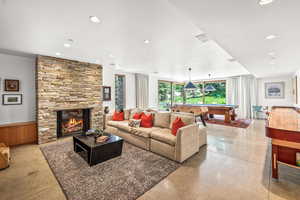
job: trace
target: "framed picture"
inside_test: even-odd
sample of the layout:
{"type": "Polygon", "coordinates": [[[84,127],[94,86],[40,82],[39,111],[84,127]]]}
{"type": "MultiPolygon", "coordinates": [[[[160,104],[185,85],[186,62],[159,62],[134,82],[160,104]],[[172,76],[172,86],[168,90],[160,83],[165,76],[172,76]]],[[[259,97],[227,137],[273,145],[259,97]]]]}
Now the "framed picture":
{"type": "Polygon", "coordinates": [[[5,84],[4,88],[5,86],[5,91],[12,92],[10,91],[17,92],[19,91],[19,80],[5,79],[5,84]]]}
{"type": "Polygon", "coordinates": [[[103,101],[111,101],[111,87],[109,86],[103,86],[103,101]]]}
{"type": "Polygon", "coordinates": [[[268,82],[270,83],[265,83],[265,98],[270,99],[280,99],[284,98],[284,92],[285,86],[284,82],[268,82]]]}
{"type": "Polygon", "coordinates": [[[3,94],[2,97],[2,104],[5,105],[21,105],[22,103],[22,94],[3,94]]]}

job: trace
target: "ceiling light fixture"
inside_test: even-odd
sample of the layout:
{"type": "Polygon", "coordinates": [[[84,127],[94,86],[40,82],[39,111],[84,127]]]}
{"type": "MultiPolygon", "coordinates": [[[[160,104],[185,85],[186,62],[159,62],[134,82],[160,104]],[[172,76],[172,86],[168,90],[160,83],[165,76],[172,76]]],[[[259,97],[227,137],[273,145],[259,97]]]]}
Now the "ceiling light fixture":
{"type": "Polygon", "coordinates": [[[237,60],[234,58],[229,58],[228,61],[231,62],[235,62],[237,60]]]}
{"type": "Polygon", "coordinates": [[[278,37],[275,35],[268,35],[268,37],[267,35],[265,39],[270,40],[276,39],[278,37]]]}
{"type": "Polygon", "coordinates": [[[56,56],[60,56],[61,54],[62,53],[58,52],[57,51],[56,56]]]}
{"type": "MultiPolygon", "coordinates": [[[[209,84],[205,86],[204,89],[205,92],[211,92],[216,91],[215,87],[213,85],[209,84]]],[[[211,74],[208,74],[209,78],[210,81],[211,78],[211,74]]]]}
{"type": "Polygon", "coordinates": [[[110,58],[114,58],[113,54],[110,54],[109,56],[110,58]]]}
{"type": "Polygon", "coordinates": [[[275,59],[276,55],[276,53],[275,52],[271,52],[267,54],[273,59],[275,59]]]}
{"type": "Polygon", "coordinates": [[[91,22],[96,23],[100,23],[100,21],[98,17],[94,16],[90,16],[89,18],[91,22]]]}
{"type": "Polygon", "coordinates": [[[148,40],[144,40],[145,45],[146,44],[149,44],[151,42],[148,40]]]}
{"type": "Polygon", "coordinates": [[[70,48],[74,41],[72,39],[68,39],[66,43],[64,43],[64,47],[69,48],[70,48]]]}
{"type": "Polygon", "coordinates": [[[259,4],[262,6],[272,3],[273,3],[274,0],[259,0],[259,4]]]}
{"type": "Polygon", "coordinates": [[[69,48],[71,47],[71,44],[67,43],[64,43],[64,47],[69,48]]]}
{"type": "Polygon", "coordinates": [[[194,90],[198,88],[192,83],[191,78],[191,70],[193,69],[189,68],[188,67],[189,73],[189,80],[185,86],[184,87],[185,90],[193,91],[194,90]]]}

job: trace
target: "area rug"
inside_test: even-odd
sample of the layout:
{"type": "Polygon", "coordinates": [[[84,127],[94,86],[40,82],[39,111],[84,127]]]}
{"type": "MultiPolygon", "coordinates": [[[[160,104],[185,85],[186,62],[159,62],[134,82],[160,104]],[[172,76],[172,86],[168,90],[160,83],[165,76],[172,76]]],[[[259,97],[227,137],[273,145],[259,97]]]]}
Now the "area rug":
{"type": "Polygon", "coordinates": [[[124,142],[123,147],[123,151],[121,156],[107,161],[91,167],[77,154],[73,150],[73,145],[72,141],[66,141],[62,142],[58,142],[41,147],[41,149],[49,165],[62,188],[68,200],[132,200],[136,199],[162,180],[175,170],[180,167],[180,164],[153,153],[134,146],[128,143],[124,142]]]}
{"type": "Polygon", "coordinates": [[[249,119],[238,119],[234,121],[232,121],[229,123],[225,122],[224,119],[217,119],[213,118],[215,119],[210,119],[206,121],[208,123],[221,125],[234,127],[243,128],[248,128],[251,123],[251,120],[249,119]]]}

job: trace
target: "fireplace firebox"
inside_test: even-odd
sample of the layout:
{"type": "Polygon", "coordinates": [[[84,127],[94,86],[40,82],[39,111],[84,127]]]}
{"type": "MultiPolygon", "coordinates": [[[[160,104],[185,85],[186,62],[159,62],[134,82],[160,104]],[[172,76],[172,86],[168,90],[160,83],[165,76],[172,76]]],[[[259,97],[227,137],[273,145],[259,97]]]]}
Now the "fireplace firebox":
{"type": "Polygon", "coordinates": [[[90,109],[76,109],[72,110],[65,110],[57,111],[57,138],[77,134],[88,131],[90,128],[90,109]]]}

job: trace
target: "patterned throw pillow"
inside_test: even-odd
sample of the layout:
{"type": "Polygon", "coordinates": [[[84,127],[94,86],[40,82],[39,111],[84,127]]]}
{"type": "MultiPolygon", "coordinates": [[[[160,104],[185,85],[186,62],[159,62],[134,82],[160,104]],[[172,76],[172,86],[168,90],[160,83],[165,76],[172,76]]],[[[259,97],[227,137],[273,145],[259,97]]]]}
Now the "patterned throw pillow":
{"type": "Polygon", "coordinates": [[[128,126],[136,128],[139,128],[140,127],[141,119],[130,119],[128,123],[128,126]]]}

